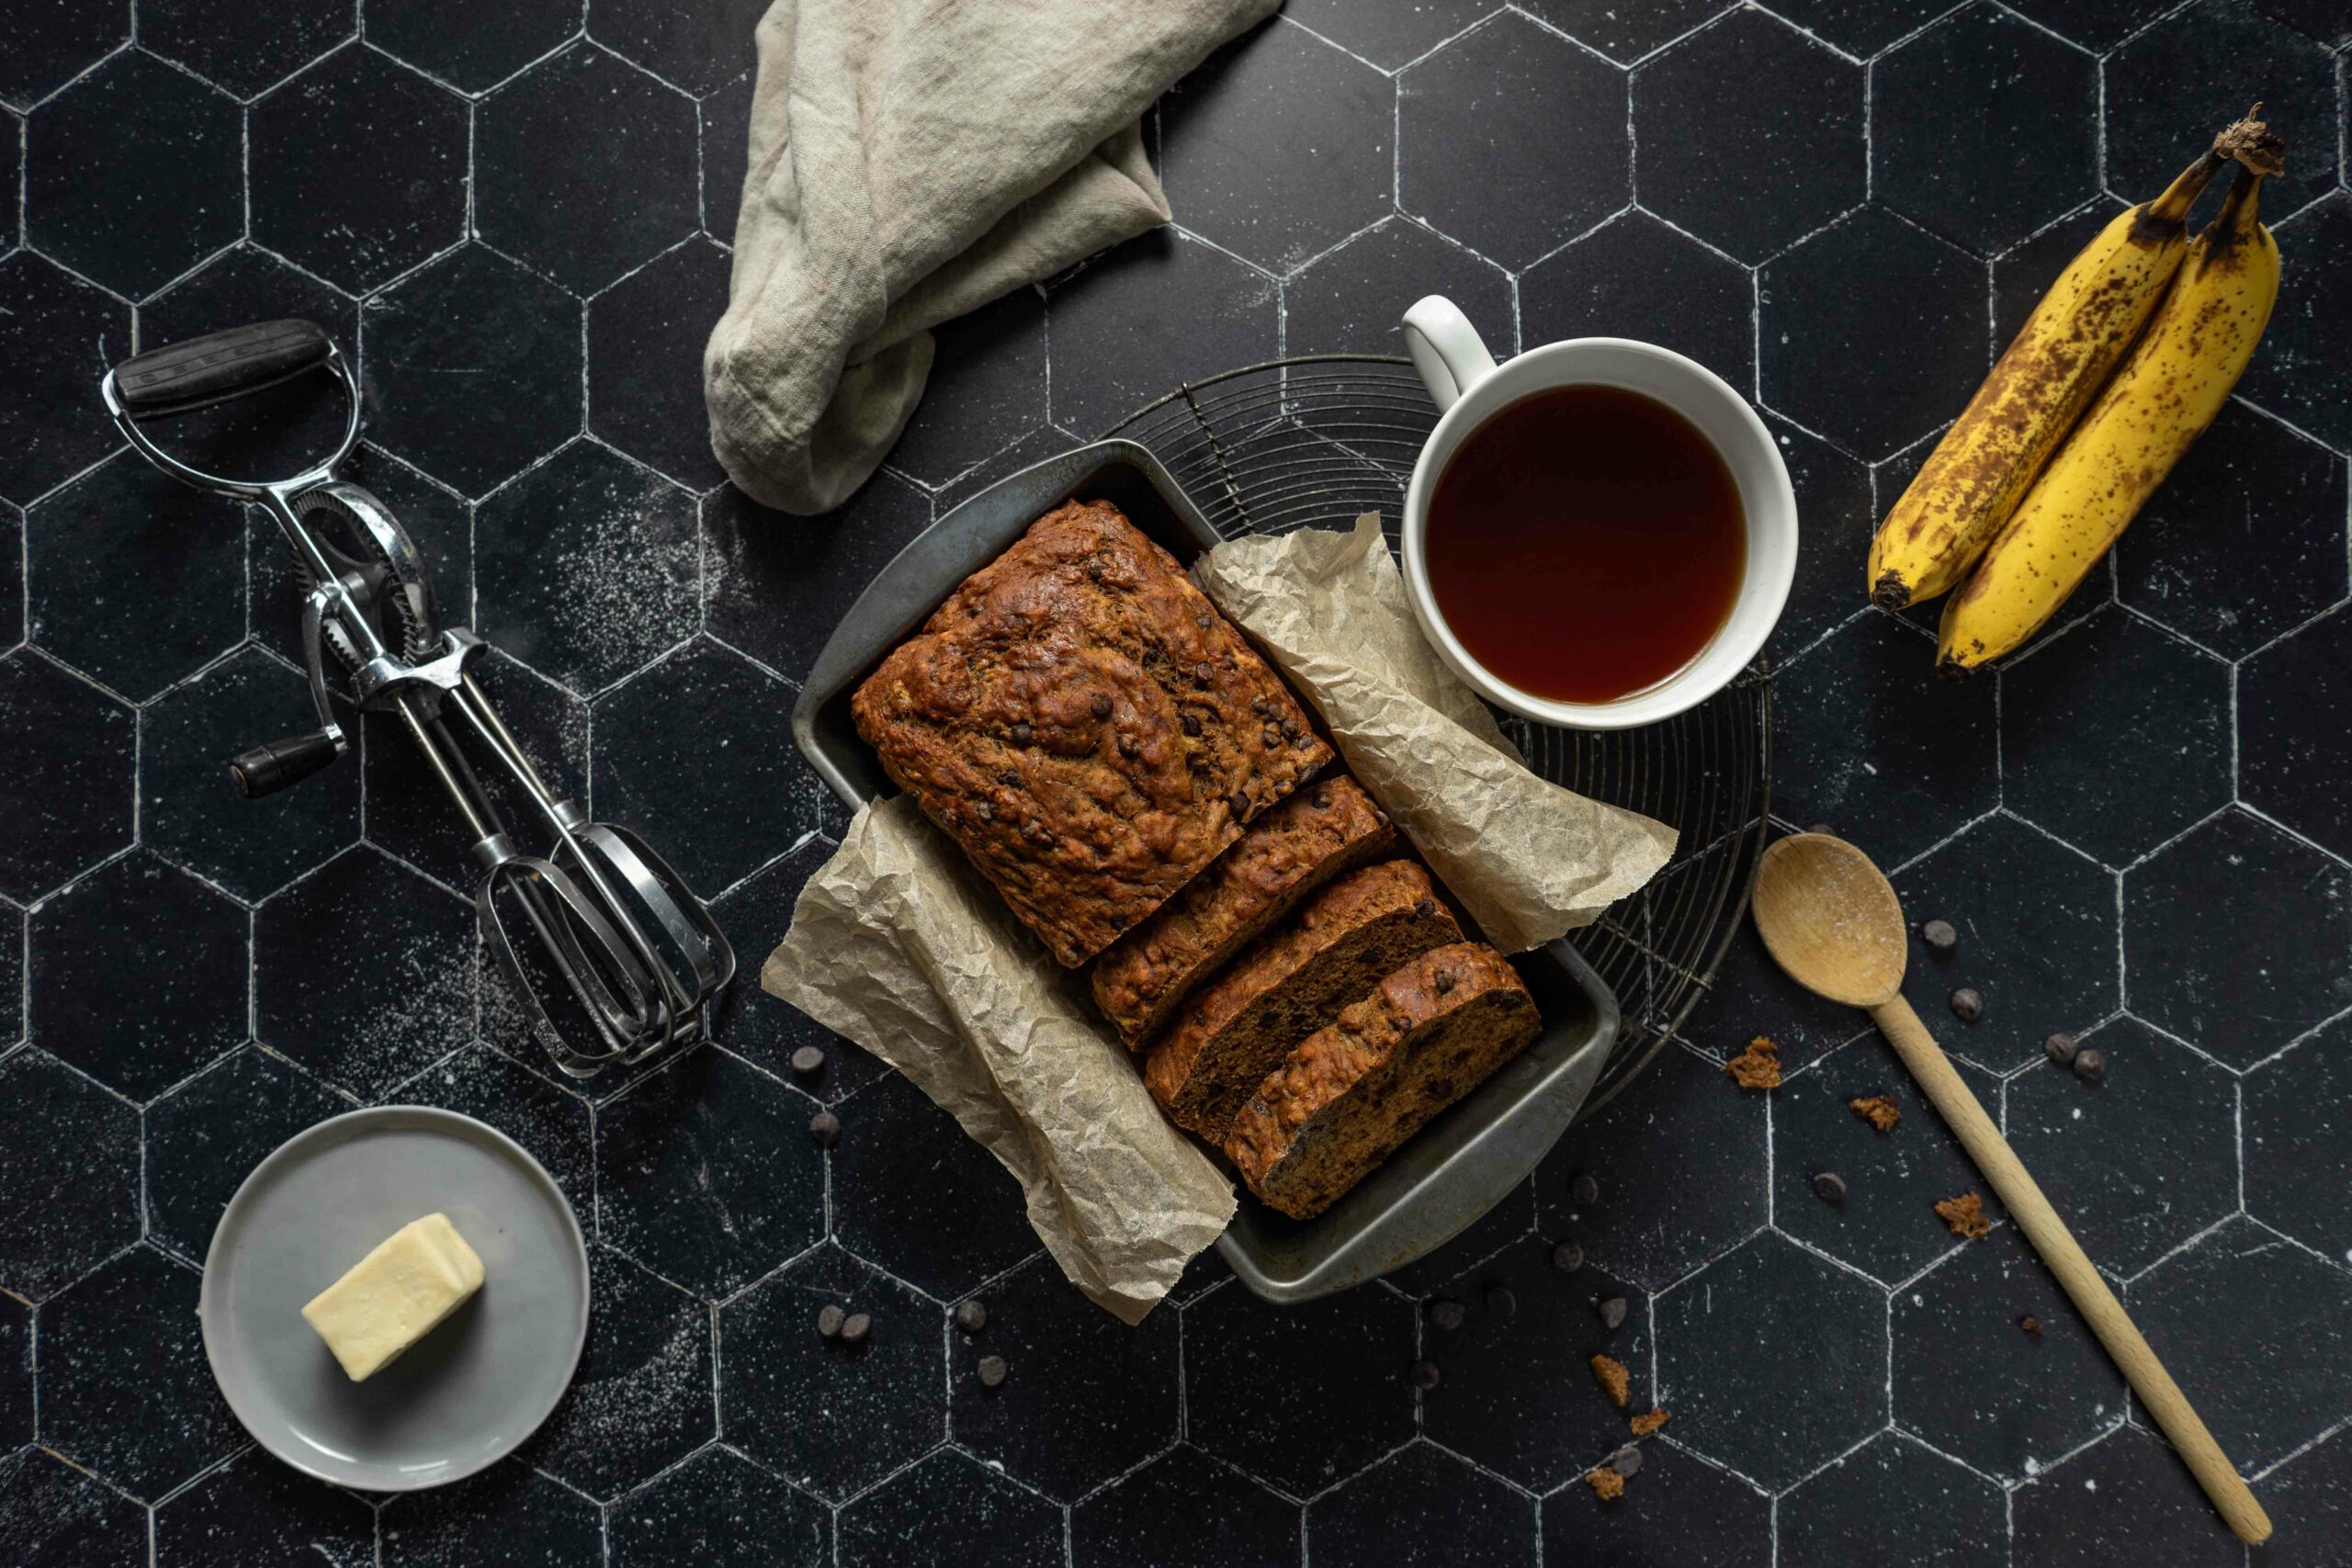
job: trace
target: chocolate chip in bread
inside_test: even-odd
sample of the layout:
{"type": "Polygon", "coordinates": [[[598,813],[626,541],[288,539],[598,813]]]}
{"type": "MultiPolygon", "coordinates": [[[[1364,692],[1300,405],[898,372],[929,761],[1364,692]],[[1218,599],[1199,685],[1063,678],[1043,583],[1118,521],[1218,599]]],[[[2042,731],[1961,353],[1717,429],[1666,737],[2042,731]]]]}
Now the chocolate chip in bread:
{"type": "Polygon", "coordinates": [[[1145,1082],[1175,1122],[1213,1142],[1222,1141],[1235,1112],[1295,1044],[1333,1020],[1342,1007],[1369,992],[1383,976],[1428,949],[1462,941],[1460,926],[1437,896],[1424,869],[1408,861],[1391,861],[1359,869],[1336,879],[1311,897],[1293,919],[1243,951],[1224,972],[1194,994],[1173,1022],[1148,1047],[1145,1082]]]}
{"type": "Polygon", "coordinates": [[[1091,981],[1095,1000],[1131,1048],[1141,1046],[1191,993],[1238,952],[1333,877],[1394,853],[1395,831],[1359,785],[1342,776],[1316,781],[1260,817],[1236,842],[1166,904],[1114,942],[1097,960],[1091,981]]]}

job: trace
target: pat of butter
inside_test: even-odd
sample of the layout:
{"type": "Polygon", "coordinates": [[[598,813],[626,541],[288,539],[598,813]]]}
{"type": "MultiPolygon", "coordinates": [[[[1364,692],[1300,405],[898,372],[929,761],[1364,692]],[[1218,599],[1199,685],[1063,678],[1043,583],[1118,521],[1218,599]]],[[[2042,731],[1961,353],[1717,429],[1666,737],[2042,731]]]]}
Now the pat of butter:
{"type": "Polygon", "coordinates": [[[480,1288],[485,1277],[481,1260],[444,1213],[435,1213],[404,1225],[301,1309],[302,1315],[325,1342],[353,1382],[364,1381],[406,1350],[449,1315],[480,1288]]]}

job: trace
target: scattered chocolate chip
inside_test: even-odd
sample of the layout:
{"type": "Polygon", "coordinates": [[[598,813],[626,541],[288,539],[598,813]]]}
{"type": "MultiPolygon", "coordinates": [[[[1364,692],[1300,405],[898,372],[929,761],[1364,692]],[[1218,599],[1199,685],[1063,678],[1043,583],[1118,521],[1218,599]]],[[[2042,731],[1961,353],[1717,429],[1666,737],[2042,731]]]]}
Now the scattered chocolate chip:
{"type": "Polygon", "coordinates": [[[1090,702],[1090,711],[1092,716],[1098,720],[1108,719],[1113,712],[1113,701],[1106,695],[1097,694],[1090,702]]]}
{"type": "Polygon", "coordinates": [[[1196,716],[1188,714],[1182,716],[1181,724],[1183,732],[1187,737],[1197,738],[1202,734],[1202,722],[1196,716]]]}
{"type": "Polygon", "coordinates": [[[1311,798],[1311,804],[1314,809],[1320,811],[1328,810],[1330,806],[1330,796],[1328,790],[1317,790],[1311,798]]]}
{"type": "Polygon", "coordinates": [[[826,1054],[822,1048],[812,1044],[799,1047],[793,1052],[789,1061],[792,1071],[802,1077],[813,1077],[821,1071],[826,1062],[826,1054]]]}
{"type": "Polygon", "coordinates": [[[2045,1052],[2050,1061],[2055,1065],[2065,1066],[2075,1061],[2077,1052],[2076,1036],[2067,1032],[2060,1032],[2050,1034],[2045,1041],[2045,1052]]]}
{"type": "Polygon", "coordinates": [[[1281,722],[1280,728],[1283,734],[1286,737],[1295,739],[1303,733],[1303,727],[1295,717],[1285,717],[1281,722]]]}
{"type": "Polygon", "coordinates": [[[1246,817],[1251,806],[1250,797],[1244,792],[1236,790],[1228,797],[1227,802],[1231,814],[1237,818],[1246,817]]]}
{"type": "Polygon", "coordinates": [[[1132,735],[1121,734],[1116,740],[1116,748],[1122,758],[1131,761],[1138,758],[1140,751],[1140,745],[1132,735]]]}
{"type": "Polygon", "coordinates": [[[1464,1321],[1467,1312],[1461,1302],[1448,1298],[1441,1298],[1431,1302],[1427,1310],[1427,1318],[1431,1325],[1442,1331],[1451,1332],[1460,1329],[1464,1321]]]}
{"type": "Polygon", "coordinates": [[[1211,624],[1211,616],[1204,613],[1196,615],[1193,618],[1196,626],[1205,630],[1211,624]]]}
{"type": "Polygon", "coordinates": [[[842,1332],[845,1317],[843,1310],[839,1305],[828,1303],[821,1308],[818,1315],[817,1325],[821,1337],[832,1339],[842,1332]]]}
{"type": "Polygon", "coordinates": [[[1589,1173],[1580,1172],[1574,1176],[1570,1182],[1568,1191],[1572,1201],[1579,1206],[1589,1206],[1596,1203],[1601,1192],[1597,1179],[1589,1173]]]}
{"type": "Polygon", "coordinates": [[[864,1313],[854,1313],[845,1317],[841,1325],[840,1335],[844,1343],[854,1344],[862,1342],[867,1337],[871,1327],[870,1314],[864,1313]]]}
{"type": "Polygon", "coordinates": [[[1957,944],[1957,931],[1950,922],[1939,919],[1927,921],[1920,929],[1921,937],[1929,949],[1939,953],[1948,954],[1955,949],[1957,944]]]}
{"type": "Polygon", "coordinates": [[[1498,1283],[1488,1287],[1485,1293],[1485,1303],[1488,1311],[1504,1319],[1510,1319],[1516,1314],[1517,1305],[1515,1294],[1506,1286],[1498,1283]]]}
{"type": "Polygon", "coordinates": [[[971,1298],[958,1304],[955,1311],[955,1320],[957,1326],[966,1334],[978,1334],[986,1325],[989,1317],[986,1306],[978,1298],[971,1298]]]}
{"type": "Polygon", "coordinates": [[[2107,1065],[2103,1053],[2095,1048],[2083,1048],[2076,1053],[2072,1063],[2073,1069],[2079,1079],[2089,1084],[2100,1084],[2106,1079],[2107,1065]]]}
{"type": "Polygon", "coordinates": [[[1022,782],[1022,776],[1017,769],[1009,768],[1001,771],[997,776],[999,783],[1007,787],[1019,787],[1022,782]]]}
{"type": "Polygon", "coordinates": [[[1252,696],[1250,705],[1251,711],[1261,717],[1272,718],[1273,711],[1272,705],[1264,696],[1252,696]]]}
{"type": "Polygon", "coordinates": [[[838,1117],[831,1111],[820,1111],[810,1119],[808,1128],[812,1137],[820,1147],[831,1148],[837,1144],[842,1130],[842,1124],[838,1117]]]}
{"type": "Polygon", "coordinates": [[[1416,1387],[1425,1392],[1435,1389],[1441,1382],[1441,1371],[1434,1362],[1424,1359],[1414,1362],[1411,1371],[1411,1378],[1416,1387]]]}
{"type": "Polygon", "coordinates": [[[1842,1203],[1847,1195],[1848,1188],[1844,1179],[1833,1171],[1823,1171],[1815,1174],[1811,1179],[1812,1188],[1816,1196],[1826,1202],[1842,1203]]]}
{"type": "Polygon", "coordinates": [[[1633,1445],[1627,1445],[1615,1452],[1609,1461],[1610,1468],[1622,1477],[1630,1478],[1638,1473],[1644,1462],[1641,1449],[1633,1445]]]}
{"type": "Polygon", "coordinates": [[[1026,747],[1034,742],[1034,727],[1028,721],[1018,721],[1012,726],[1011,738],[1014,744],[1026,747]]]}
{"type": "Polygon", "coordinates": [[[1623,1325],[1628,1312],[1628,1304],[1625,1299],[1620,1296],[1613,1296],[1598,1303],[1597,1312],[1605,1327],[1612,1331],[1623,1325]]]}
{"type": "Polygon", "coordinates": [[[1416,901],[1415,913],[1422,919],[1430,918],[1435,913],[1436,906],[1433,897],[1424,897],[1416,901]]]}
{"type": "Polygon", "coordinates": [[[1975,988],[1963,987],[1956,989],[1951,994],[1950,1006],[1954,1016],[1963,1022],[1973,1023],[1982,1018],[1984,1009],[1984,998],[1975,988]]]}
{"type": "Polygon", "coordinates": [[[2028,1313],[2019,1319],[2018,1326],[2027,1334],[2038,1337],[2043,1333],[2043,1325],[2041,1320],[2033,1314],[2028,1313]]]}
{"type": "Polygon", "coordinates": [[[1294,748],[1301,750],[1310,749],[1316,744],[1313,736],[1309,733],[1302,730],[1292,741],[1294,748]]]}
{"type": "Polygon", "coordinates": [[[1263,726],[1262,739],[1268,747],[1278,747],[1285,738],[1279,725],[1270,721],[1263,726]]]}
{"type": "Polygon", "coordinates": [[[1204,660],[1196,663],[1192,672],[1196,682],[1204,685],[1210,682],[1215,673],[1213,665],[1204,660]]]}
{"type": "Polygon", "coordinates": [[[1564,1273],[1573,1273],[1581,1269],[1585,1261],[1584,1248],[1575,1240],[1565,1240],[1555,1246],[1552,1253],[1552,1261],[1555,1269],[1564,1273]]]}
{"type": "Polygon", "coordinates": [[[996,1388],[1005,1382],[1008,1372],[1007,1363],[1002,1357],[991,1354],[981,1358],[977,1364],[976,1371],[981,1385],[986,1388],[996,1388]]]}

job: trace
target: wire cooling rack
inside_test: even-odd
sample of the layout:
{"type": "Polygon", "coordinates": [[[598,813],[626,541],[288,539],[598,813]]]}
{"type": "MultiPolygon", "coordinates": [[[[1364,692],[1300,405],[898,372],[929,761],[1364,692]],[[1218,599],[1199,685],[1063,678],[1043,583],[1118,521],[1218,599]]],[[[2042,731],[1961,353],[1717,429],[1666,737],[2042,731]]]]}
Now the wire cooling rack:
{"type": "MultiPolygon", "coordinates": [[[[1748,901],[1769,809],[1771,682],[1759,667],[1694,711],[1639,730],[1588,734],[1503,718],[1536,773],[1583,794],[1644,812],[1679,829],[1677,854],[1649,886],[1570,940],[1616,992],[1623,1017],[1621,1033],[1582,1113],[1590,1115],[1646,1066],[1708,987],[1748,901]]],[[[1408,361],[1393,357],[1320,355],[1266,362],[1181,386],[1104,433],[1135,440],[1154,451],[1222,534],[1282,533],[1307,525],[1344,527],[1364,511],[1380,512],[1394,543],[1405,487],[1436,413],[1408,361]]]]}

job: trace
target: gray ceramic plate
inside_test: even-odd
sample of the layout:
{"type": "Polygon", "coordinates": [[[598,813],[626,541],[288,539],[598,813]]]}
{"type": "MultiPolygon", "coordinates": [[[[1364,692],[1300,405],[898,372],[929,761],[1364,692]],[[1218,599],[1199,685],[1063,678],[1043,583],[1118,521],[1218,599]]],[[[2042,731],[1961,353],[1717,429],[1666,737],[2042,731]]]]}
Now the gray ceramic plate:
{"type": "Polygon", "coordinates": [[[225,1210],[209,1249],[198,1311],[208,1358],[226,1400],[254,1438],[281,1461],[317,1477],[371,1491],[408,1491],[438,1485],[475,1472],[510,1452],[545,1419],[570,1383],[584,1342],[590,1301],[583,1240],[570,1205],[543,1167],[501,1133],[467,1116],[425,1107],[383,1106],[352,1112],[309,1127],[276,1150],[243,1182],[225,1210]],[[300,1312],[308,1301],[404,1224],[442,1211],[483,1259],[486,1283],[469,1303],[397,1360],[363,1383],[352,1383],[300,1312]]]}

